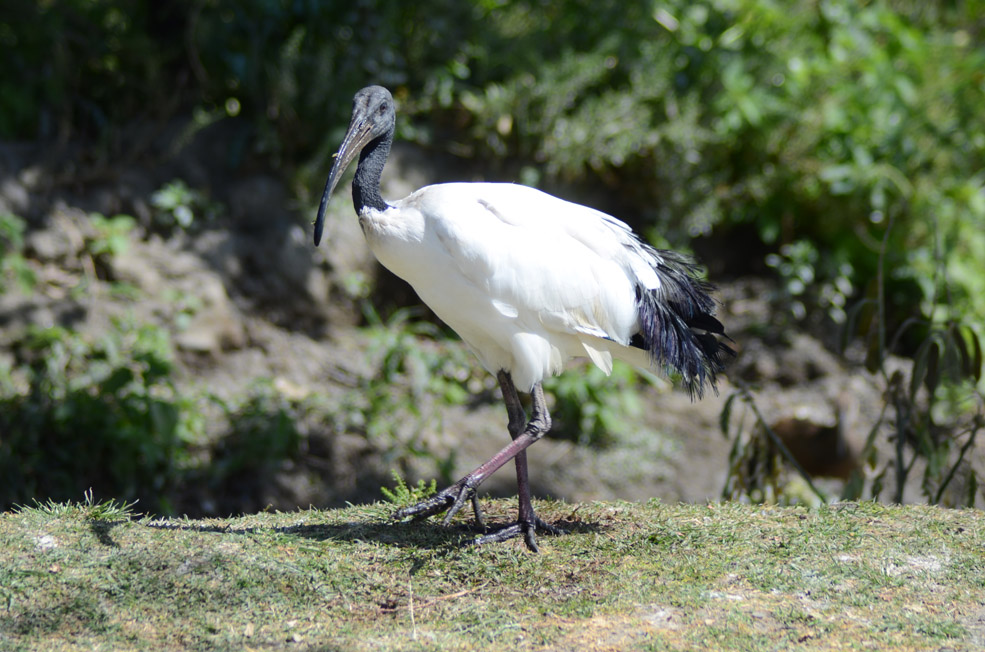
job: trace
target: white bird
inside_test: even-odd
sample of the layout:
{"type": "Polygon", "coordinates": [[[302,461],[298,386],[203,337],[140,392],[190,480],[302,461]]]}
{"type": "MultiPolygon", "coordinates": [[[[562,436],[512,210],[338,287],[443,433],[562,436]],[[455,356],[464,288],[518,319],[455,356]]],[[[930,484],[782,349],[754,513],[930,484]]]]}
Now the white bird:
{"type": "Polygon", "coordinates": [[[410,284],[431,310],[460,336],[488,370],[497,376],[507,408],[512,443],[456,483],[420,503],[396,511],[394,518],[422,518],[445,511],[444,524],[470,499],[479,525],[483,523],[474,492],[484,479],[514,458],[518,483],[519,513],[516,523],[475,540],[483,544],[522,535],[529,549],[537,551],[535,533],[538,529],[559,535],[562,531],[536,517],[531,501],[525,450],[552,427],[541,386],[542,379],[560,373],[566,360],[584,356],[608,374],[614,357],[641,368],[660,367],[678,371],[689,394],[700,397],[707,381],[712,385],[732,350],[718,338],[727,336],[716,317],[709,285],[695,277],[695,263],[681,254],[657,250],[640,241],[625,223],[604,213],[560,199],[528,186],[498,183],[452,183],[427,186],[398,201],[387,204],[380,195],[380,179],[395,132],[395,108],[391,93],[381,86],[369,86],[355,94],[351,121],[326,183],[314,229],[314,244],[321,242],[326,206],[345,168],[360,154],[352,186],[353,203],[368,245],[381,264],[410,284]],[[527,421],[516,389],[531,393],[533,417],[527,421]]]}

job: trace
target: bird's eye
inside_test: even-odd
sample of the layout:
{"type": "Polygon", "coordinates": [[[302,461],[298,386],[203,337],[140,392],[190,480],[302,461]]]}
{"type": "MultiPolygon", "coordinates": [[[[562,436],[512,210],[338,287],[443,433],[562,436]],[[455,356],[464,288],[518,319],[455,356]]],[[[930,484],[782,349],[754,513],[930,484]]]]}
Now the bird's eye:
{"type": "Polygon", "coordinates": [[[385,114],[388,108],[388,103],[384,102],[380,104],[378,112],[382,115],[385,114]]]}

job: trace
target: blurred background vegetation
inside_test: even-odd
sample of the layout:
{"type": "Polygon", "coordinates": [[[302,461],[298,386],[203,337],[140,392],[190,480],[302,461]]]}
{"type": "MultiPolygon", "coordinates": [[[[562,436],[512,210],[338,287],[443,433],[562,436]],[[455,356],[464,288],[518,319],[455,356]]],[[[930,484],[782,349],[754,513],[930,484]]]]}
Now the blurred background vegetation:
{"type": "MultiPolygon", "coordinates": [[[[841,333],[867,343],[870,368],[878,371],[888,350],[917,359],[914,385],[926,382],[933,393],[980,380],[985,291],[985,2],[722,0],[420,0],[416,2],[279,0],[152,2],[144,0],[9,0],[0,11],[0,140],[85,144],[90,165],[134,155],[128,126],[190,115],[193,130],[224,122],[238,126],[227,164],[234,171],[260,159],[284,176],[306,221],[346,125],[353,91],[372,82],[389,86],[400,103],[398,138],[469,163],[486,178],[537,185],[621,216],[657,245],[697,249],[714,278],[771,275],[779,279],[788,310],[777,316],[781,326],[841,333]]],[[[51,330],[21,336],[14,364],[31,370],[29,389],[5,387],[0,476],[17,466],[14,448],[43,445],[25,433],[54,432],[49,402],[56,395],[64,412],[93,413],[73,388],[99,384],[98,396],[115,396],[112,409],[84,428],[118,429],[113,423],[144,423],[162,454],[146,455],[146,474],[121,469],[116,489],[142,484],[162,490],[174,481],[174,467],[191,463],[171,450],[195,438],[195,427],[169,383],[167,347],[139,328],[121,331],[119,345],[79,343],[67,332],[51,330]],[[84,380],[40,374],[53,365],[37,357],[55,342],[64,360],[100,360],[101,368],[57,364],[58,374],[78,373],[84,380]]],[[[30,271],[18,256],[24,222],[9,214],[0,221],[3,285],[30,284],[30,271]]],[[[276,420],[284,455],[298,454],[296,428],[276,420]]],[[[243,413],[243,406],[224,406],[230,415],[243,413]]],[[[279,405],[276,416],[299,408],[279,405]]]]}

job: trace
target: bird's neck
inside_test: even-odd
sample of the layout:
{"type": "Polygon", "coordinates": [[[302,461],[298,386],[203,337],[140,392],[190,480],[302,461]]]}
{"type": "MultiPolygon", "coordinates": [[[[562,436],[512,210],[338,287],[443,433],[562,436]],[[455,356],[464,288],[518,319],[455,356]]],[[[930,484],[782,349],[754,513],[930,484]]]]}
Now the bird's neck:
{"type": "Polygon", "coordinates": [[[372,141],[362,150],[357,167],[352,185],[353,201],[357,214],[368,208],[382,211],[387,208],[387,203],[381,198],[380,183],[383,168],[386,162],[392,141],[392,134],[387,134],[372,141]]]}

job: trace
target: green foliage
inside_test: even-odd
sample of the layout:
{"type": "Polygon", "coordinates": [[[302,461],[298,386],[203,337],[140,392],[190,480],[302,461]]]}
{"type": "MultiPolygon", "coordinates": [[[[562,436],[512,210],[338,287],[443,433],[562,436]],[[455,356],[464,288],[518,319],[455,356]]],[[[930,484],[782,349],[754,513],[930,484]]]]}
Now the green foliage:
{"type": "MultiPolygon", "coordinates": [[[[985,430],[985,397],[982,392],[983,356],[982,340],[974,324],[956,318],[946,304],[946,292],[934,286],[928,318],[911,317],[896,327],[887,317],[893,307],[883,285],[886,247],[891,238],[887,231],[882,245],[876,297],[860,301],[846,313],[845,333],[854,333],[860,326],[868,341],[866,365],[869,371],[878,375],[885,390],[881,414],[873,425],[858,456],[861,461],[842,488],[842,500],[880,499],[892,475],[893,483],[890,499],[898,503],[903,502],[908,480],[917,469],[921,474],[920,488],[925,499],[934,504],[975,506],[983,479],[969,459],[980,433],[985,430]],[[912,331],[917,343],[909,373],[890,364],[890,355],[912,331]]],[[[732,498],[748,498],[755,501],[780,502],[798,500],[785,478],[784,463],[795,469],[803,482],[820,501],[826,500],[764,419],[750,390],[743,388],[728,398],[721,414],[722,433],[733,442],[724,496],[732,498]],[[734,426],[733,405],[740,398],[753,416],[751,425],[742,420],[734,426]]],[[[937,267],[944,268],[948,263],[939,257],[937,267]]]]}
{"type": "MultiPolygon", "coordinates": [[[[944,234],[953,304],[961,311],[985,319],[985,277],[977,272],[985,258],[985,119],[979,108],[985,101],[979,73],[985,66],[985,51],[973,36],[985,8],[979,1],[934,10],[912,2],[861,4],[838,0],[787,7],[763,0],[670,1],[653,4],[611,2],[432,2],[407,5],[363,1],[352,6],[258,4],[205,17],[195,32],[206,69],[223,71],[224,87],[209,90],[216,107],[234,96],[248,115],[264,116],[261,139],[267,151],[302,153],[319,146],[318,166],[335,146],[347,120],[349,94],[370,80],[391,86],[402,103],[401,136],[505,168],[507,176],[551,184],[592,179],[619,195],[645,231],[676,244],[693,235],[751,227],[782,258],[809,242],[816,256],[796,259],[797,281],[817,285],[804,291],[836,320],[843,320],[848,297],[874,279],[877,247],[889,219],[897,219],[889,254],[894,283],[922,287],[907,308],[927,311],[934,233],[944,234]],[[312,144],[300,124],[327,124],[324,142],[312,144]]],[[[795,291],[793,308],[805,303],[795,291]]]]}
{"type": "Polygon", "coordinates": [[[141,499],[150,510],[167,510],[166,496],[184,462],[184,445],[201,437],[201,423],[189,417],[187,401],[177,393],[172,381],[173,357],[167,333],[155,327],[116,323],[110,333],[93,342],[61,327],[33,328],[12,346],[20,360],[17,372],[25,374],[24,387],[9,387],[0,398],[0,474],[6,479],[0,492],[0,504],[9,504],[37,496],[65,499],[90,486],[101,493],[141,499]]]}
{"type": "Polygon", "coordinates": [[[204,303],[201,297],[188,292],[172,288],[165,288],[161,295],[172,307],[174,325],[177,331],[185,330],[191,322],[195,315],[202,310],[204,303]]]}
{"type": "MultiPolygon", "coordinates": [[[[114,138],[115,128],[138,116],[173,113],[183,98],[195,110],[197,126],[230,119],[251,126],[229,152],[234,167],[251,151],[285,164],[300,164],[298,188],[315,188],[347,122],[351,93],[368,82],[387,84],[401,101],[400,136],[482,162],[491,175],[546,184],[569,183],[576,200],[582,181],[607,188],[620,203],[612,207],[654,238],[678,245],[691,235],[751,230],[781,258],[810,242],[818,257],[797,260],[798,282],[811,278],[818,287],[792,297],[794,309],[816,296],[834,319],[844,318],[843,296],[867,287],[875,277],[877,243],[895,218],[888,256],[887,291],[921,288],[906,306],[910,313],[931,309],[934,237],[948,254],[945,272],[956,311],[985,320],[985,181],[984,46],[979,38],[985,7],[981,0],[932,6],[912,0],[861,3],[839,0],[787,5],[765,0],[664,0],[656,3],[538,0],[315,3],[209,0],[201,7],[129,2],[61,0],[48,3],[15,2],[0,20],[0,41],[13,55],[9,72],[0,82],[0,135],[32,138],[48,123],[114,138]]],[[[172,186],[167,211],[180,224],[188,221],[190,201],[172,186]]]]}
{"type": "MultiPolygon", "coordinates": [[[[489,13],[491,35],[474,52],[497,51],[503,77],[489,75],[489,61],[477,55],[467,63],[474,74],[455,84],[460,105],[469,113],[473,156],[519,156],[541,162],[551,176],[574,180],[589,174],[599,176],[640,208],[647,223],[671,239],[749,223],[767,244],[800,246],[805,241],[825,256],[812,263],[811,279],[836,290],[829,301],[844,293],[845,281],[860,288],[875,275],[873,242],[879,241],[890,216],[899,221],[889,250],[894,277],[928,279],[935,219],[948,244],[948,266],[954,302],[980,319],[985,317],[983,276],[976,272],[985,260],[985,196],[981,174],[985,161],[985,90],[979,82],[985,51],[971,36],[975,2],[961,9],[930,11],[917,4],[827,2],[783,7],[760,0],[721,0],[696,4],[679,0],[650,6],[568,3],[546,39],[541,30],[561,7],[548,4],[539,19],[517,20],[516,13],[536,12],[526,3],[513,3],[489,13]],[[510,48],[488,48],[497,35],[511,38],[510,48]]],[[[831,304],[837,317],[844,308],[831,304]]]]}
{"type": "Polygon", "coordinates": [[[229,416],[229,426],[227,434],[218,441],[209,471],[210,483],[220,483],[252,476],[266,477],[279,470],[285,461],[296,460],[302,451],[303,438],[297,427],[300,417],[300,408],[296,401],[291,401],[268,382],[258,382],[250,392],[239,402],[223,403],[223,412],[229,416]]]}
{"type": "MultiPolygon", "coordinates": [[[[50,503],[67,500],[84,490],[137,502],[150,513],[173,513],[176,502],[196,487],[214,494],[244,496],[244,478],[252,488],[304,455],[306,442],[299,427],[312,405],[286,397],[269,382],[258,381],[244,396],[223,400],[207,392],[177,389],[174,355],[168,332],[160,327],[115,321],[107,334],[91,340],[63,327],[33,328],[9,343],[17,361],[0,385],[0,474],[6,480],[0,487],[0,508],[44,499],[50,503]]],[[[203,505],[196,501],[183,503],[185,510],[198,511],[203,505]]]]}
{"type": "Polygon", "coordinates": [[[720,416],[721,433],[731,442],[726,480],[722,493],[723,498],[731,500],[748,500],[756,503],[787,504],[828,502],[828,497],[818,489],[779,436],[773,430],[762,415],[751,392],[744,386],[727,397],[720,416]],[[752,417],[751,424],[746,422],[746,414],[741,415],[737,425],[733,425],[733,415],[738,401],[752,417]],[[798,475],[792,480],[787,479],[784,465],[791,467],[798,475]]]}
{"type": "Polygon", "coordinates": [[[222,118],[240,116],[254,122],[253,147],[277,159],[292,160],[318,151],[320,157],[327,156],[347,123],[350,95],[371,80],[397,88],[423,89],[458,56],[464,41],[480,30],[472,4],[453,0],[433,0],[423,3],[397,3],[362,0],[344,3],[231,2],[227,0],[211,0],[209,10],[198,13],[188,31],[200,64],[195,69],[204,111],[222,118]],[[323,133],[323,140],[311,138],[312,133],[323,133]]]}
{"type": "Polygon", "coordinates": [[[135,219],[128,215],[118,215],[108,218],[98,213],[93,213],[89,215],[90,222],[95,231],[95,235],[86,241],[86,250],[94,259],[111,258],[123,253],[128,249],[132,232],[136,225],[135,219]]]}
{"type": "MultiPolygon", "coordinates": [[[[889,371],[886,357],[879,358],[875,366],[888,388],[878,421],[873,425],[858,456],[861,466],[853,471],[841,490],[841,500],[882,499],[886,493],[891,501],[902,504],[909,477],[919,471],[921,492],[928,503],[950,506],[976,506],[983,480],[970,459],[979,435],[985,430],[985,400],[974,384],[981,379],[982,360],[980,339],[972,329],[954,323],[933,326],[917,353],[909,378],[902,370],[889,371]]],[[[783,504],[827,502],[831,498],[819,490],[760,413],[752,393],[744,387],[728,398],[721,416],[722,433],[732,442],[728,472],[723,492],[724,498],[783,504]],[[739,399],[752,418],[732,419],[739,399]],[[790,478],[788,467],[797,474],[790,478]]]]}
{"type": "Polygon", "coordinates": [[[208,222],[216,218],[220,211],[221,205],[210,201],[200,192],[191,188],[183,180],[173,180],[152,194],[150,198],[151,205],[156,209],[155,217],[157,222],[168,231],[177,228],[188,231],[196,220],[208,222]]]}
{"type": "Polygon", "coordinates": [[[392,475],[395,485],[392,490],[381,486],[381,492],[389,503],[398,508],[413,505],[429,497],[437,492],[437,481],[433,478],[428,484],[421,478],[415,486],[409,486],[403,476],[394,469],[392,475]]]}
{"type": "MultiPolygon", "coordinates": [[[[614,365],[612,374],[608,376],[594,365],[585,365],[579,369],[570,369],[562,375],[545,380],[543,385],[546,392],[554,396],[556,400],[552,413],[554,424],[548,436],[572,441],[584,446],[600,447],[611,444],[630,428],[638,428],[646,407],[637,388],[642,372],[617,361],[614,365]]],[[[652,381],[655,377],[645,373],[644,378],[652,381]]]]}
{"type": "Polygon", "coordinates": [[[921,469],[921,491],[928,501],[937,504],[975,506],[983,479],[970,461],[969,453],[974,450],[978,435],[985,431],[985,397],[977,386],[982,379],[983,361],[981,337],[970,325],[954,321],[903,324],[893,337],[897,340],[909,326],[922,326],[925,334],[918,347],[908,377],[904,371],[890,369],[887,350],[880,342],[886,335],[881,311],[872,321],[872,342],[868,364],[871,371],[879,374],[888,390],[880,417],[873,427],[859,456],[864,468],[855,471],[843,492],[843,499],[859,499],[866,490],[872,499],[880,499],[892,473],[894,487],[889,498],[895,502],[902,502],[907,481],[914,470],[921,469]],[[893,455],[880,457],[878,444],[880,436],[887,436],[893,447],[893,455]]]}
{"type": "Polygon", "coordinates": [[[399,309],[384,323],[371,313],[369,319],[371,324],[367,331],[370,340],[368,353],[371,357],[379,359],[380,366],[374,384],[381,389],[379,393],[390,393],[394,386],[406,384],[409,392],[409,404],[418,405],[427,397],[449,405],[463,404],[469,396],[463,385],[471,379],[473,365],[461,347],[439,347],[427,345],[437,341],[442,333],[430,322],[412,319],[415,311],[408,309],[399,309]]]}
{"type": "Polygon", "coordinates": [[[464,404],[470,396],[465,386],[482,382],[473,377],[474,362],[461,346],[444,346],[436,341],[440,331],[431,323],[412,319],[413,312],[405,309],[396,311],[385,324],[367,307],[370,325],[366,330],[369,340],[368,355],[374,361],[375,374],[358,379],[356,389],[348,394],[336,417],[340,429],[362,431],[371,444],[383,453],[385,462],[404,468],[412,457],[432,461],[443,480],[449,483],[454,461],[454,450],[443,456],[438,454],[434,437],[440,433],[444,407],[464,404]]]}
{"type": "MultiPolygon", "coordinates": [[[[974,505],[981,482],[974,467],[966,463],[967,454],[973,449],[978,435],[985,427],[985,398],[981,390],[983,367],[982,345],[978,321],[964,321],[952,303],[952,296],[946,284],[948,261],[941,249],[936,249],[927,318],[911,317],[898,326],[889,320],[891,304],[880,282],[875,300],[862,301],[853,314],[864,320],[863,309],[871,303],[873,309],[865,326],[869,346],[866,363],[869,370],[880,375],[887,390],[886,401],[878,422],[873,427],[861,456],[865,462],[868,478],[857,472],[844,491],[847,497],[860,496],[868,479],[873,499],[881,495],[887,473],[893,468],[895,477],[894,501],[902,501],[905,484],[916,463],[923,463],[922,491],[928,500],[937,503],[974,505]],[[889,355],[911,331],[916,333],[917,346],[908,380],[900,370],[891,370],[888,364],[889,355]],[[886,463],[878,458],[876,440],[879,429],[884,425],[887,414],[895,453],[886,463]],[[961,474],[963,489],[946,493],[955,477],[961,474]]],[[[879,282],[885,277],[885,255],[889,236],[887,232],[880,255],[879,282]]]]}
{"type": "Polygon", "coordinates": [[[4,293],[7,283],[11,281],[23,292],[30,292],[36,281],[35,274],[28,264],[22,253],[24,241],[23,236],[25,229],[25,222],[15,215],[8,213],[0,213],[0,293],[4,293]]]}
{"type": "Polygon", "coordinates": [[[781,246],[779,252],[767,255],[765,261],[768,266],[776,270],[782,284],[792,316],[798,320],[806,318],[809,308],[816,307],[825,311],[830,320],[837,324],[844,324],[847,318],[846,308],[856,290],[852,283],[853,267],[849,261],[830,256],[822,257],[814,244],[808,240],[799,240],[781,246]]]}
{"type": "Polygon", "coordinates": [[[120,501],[111,498],[99,502],[95,501],[93,492],[90,488],[84,494],[84,503],[80,506],[86,519],[91,521],[102,522],[124,521],[130,519],[133,515],[133,510],[137,501],[131,502],[120,501]]]}
{"type": "Polygon", "coordinates": [[[50,137],[56,128],[67,128],[98,136],[106,136],[112,125],[122,124],[137,114],[159,115],[175,108],[180,93],[171,76],[182,57],[182,22],[189,18],[174,6],[167,7],[150,2],[101,0],[55,0],[47,2],[11,0],[0,15],[0,47],[5,53],[4,74],[0,76],[0,139],[50,137]]]}

